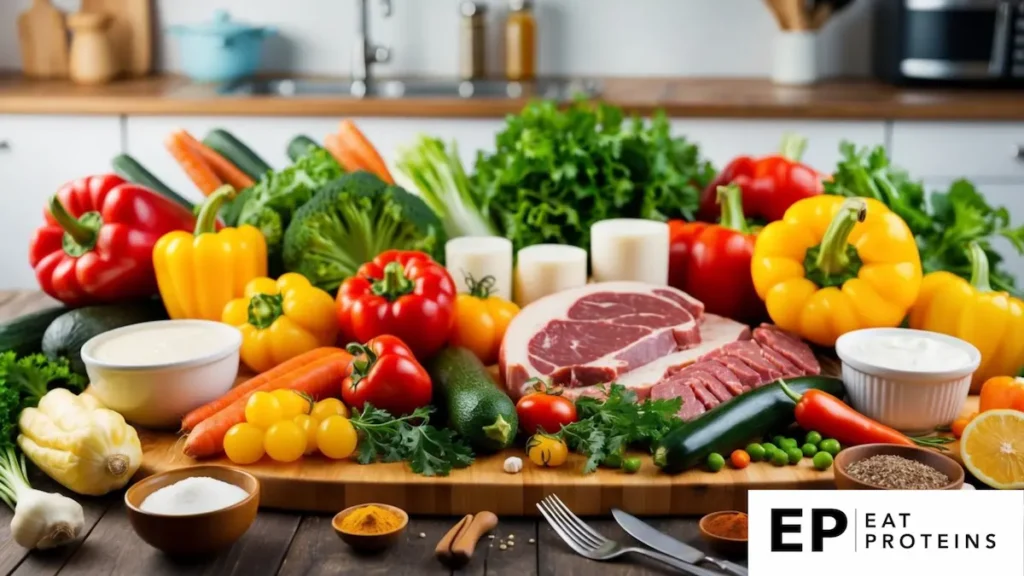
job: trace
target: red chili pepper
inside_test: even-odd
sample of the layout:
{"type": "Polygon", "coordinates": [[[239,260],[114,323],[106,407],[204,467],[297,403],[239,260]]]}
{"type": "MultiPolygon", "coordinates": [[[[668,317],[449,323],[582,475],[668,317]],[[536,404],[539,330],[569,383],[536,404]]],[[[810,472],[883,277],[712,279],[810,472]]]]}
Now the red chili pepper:
{"type": "Polygon", "coordinates": [[[341,335],[349,341],[366,342],[372,338],[386,334],[394,335],[406,343],[419,359],[427,358],[439,350],[448,341],[454,322],[455,285],[447,270],[424,253],[415,251],[388,250],[360,267],[356,275],[343,282],[337,294],[337,310],[341,335]]]}
{"type": "Polygon", "coordinates": [[[353,357],[350,373],[342,382],[342,397],[348,406],[362,409],[366,403],[385,410],[395,416],[409,414],[417,408],[428,405],[432,397],[432,384],[429,374],[417,360],[408,346],[398,338],[390,335],[383,335],[369,341],[364,345],[353,343],[346,348],[353,357]]]}
{"type": "Polygon", "coordinates": [[[29,259],[41,288],[46,293],[70,306],[115,302],[154,295],[158,292],[151,255],[154,245],[160,237],[171,231],[193,229],[196,219],[188,209],[146,188],[129,183],[114,174],[82,178],[64,185],[51,200],[44,214],[46,223],[35,231],[30,243],[29,259]]]}
{"type": "Polygon", "coordinates": [[[779,383],[784,393],[797,403],[794,412],[796,421],[804,430],[815,430],[827,437],[831,437],[848,446],[855,445],[877,443],[897,444],[911,446],[917,445],[915,441],[896,430],[875,421],[861,414],[831,394],[818,390],[808,390],[801,396],[780,380],[779,383]]]}
{"type": "Polygon", "coordinates": [[[741,198],[741,191],[737,185],[719,187],[718,194],[722,209],[722,220],[720,225],[697,222],[670,221],[670,245],[669,284],[686,292],[704,302],[706,311],[749,323],[757,323],[766,317],[766,310],[754,287],[751,272],[751,261],[756,235],[750,231],[746,224],[741,198]]]}
{"type": "Polygon", "coordinates": [[[784,213],[791,205],[799,200],[824,193],[823,176],[812,168],[798,161],[806,145],[806,139],[795,135],[786,135],[783,140],[782,153],[758,158],[743,156],[736,158],[724,168],[718,176],[703,192],[697,216],[700,221],[717,222],[721,211],[717,203],[717,187],[735,183],[742,189],[742,202],[747,216],[767,223],[782,219],[784,213]]]}

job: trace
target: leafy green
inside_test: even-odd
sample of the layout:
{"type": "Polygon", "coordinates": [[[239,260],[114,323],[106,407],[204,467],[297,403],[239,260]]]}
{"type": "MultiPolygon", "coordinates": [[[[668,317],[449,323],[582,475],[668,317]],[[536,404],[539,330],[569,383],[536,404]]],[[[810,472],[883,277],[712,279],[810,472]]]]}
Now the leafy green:
{"type": "Polygon", "coordinates": [[[80,392],[87,382],[82,376],[72,373],[67,359],[50,360],[42,354],[34,354],[18,358],[14,351],[0,352],[0,448],[12,446],[17,433],[17,425],[19,414],[23,408],[37,405],[39,401],[51,388],[61,386],[80,392]]]}
{"type": "Polygon", "coordinates": [[[470,448],[452,430],[436,428],[428,424],[433,408],[422,406],[409,415],[398,418],[367,403],[362,410],[355,410],[351,422],[360,435],[357,460],[361,465],[380,461],[387,462],[408,461],[412,472],[426,476],[447,476],[453,468],[464,468],[473,463],[473,455],[470,448]]]}
{"type": "Polygon", "coordinates": [[[576,102],[562,111],[555,103],[545,101],[528,104],[520,114],[508,116],[504,130],[496,136],[496,152],[478,155],[471,191],[484,216],[495,224],[499,232],[512,240],[516,250],[537,243],[562,243],[589,249],[590,226],[601,219],[629,217],[663,220],[680,217],[691,219],[697,208],[701,191],[715,175],[710,165],[701,159],[698,148],[684,139],[671,137],[669,123],[664,114],[655,115],[648,126],[638,117],[627,123],[620,109],[610,105],[576,102]]]}
{"type": "Polygon", "coordinates": [[[283,258],[285,270],[300,273],[321,289],[334,293],[342,281],[356,273],[358,267],[388,249],[420,250],[432,255],[436,260],[441,261],[446,237],[441,221],[422,199],[397,186],[387,184],[365,171],[345,175],[321,188],[311,199],[296,212],[285,234],[283,258]]]}
{"type": "Polygon", "coordinates": [[[967,279],[971,277],[971,267],[966,251],[967,245],[974,240],[985,251],[990,267],[990,282],[994,289],[1017,293],[1015,280],[1008,272],[997,269],[1003,258],[992,249],[991,242],[994,238],[1003,237],[1010,241],[1020,254],[1024,254],[1024,226],[1012,227],[1006,207],[992,207],[970,181],[962,179],[955,182],[945,192],[933,192],[928,203],[923,183],[910,179],[907,173],[890,165],[884,147],[857,149],[852,143],[842,142],[840,149],[842,157],[831,182],[825,184],[826,194],[869,197],[883,202],[906,222],[916,238],[925,273],[944,270],[967,279]]]}
{"type": "Polygon", "coordinates": [[[592,473],[609,455],[620,454],[626,447],[636,444],[648,446],[663,436],[673,427],[681,422],[676,416],[682,405],[681,398],[655,400],[649,399],[639,403],[635,392],[617,384],[612,384],[603,400],[590,397],[580,397],[576,402],[578,421],[563,427],[560,434],[570,448],[588,456],[583,473],[592,473]]]}

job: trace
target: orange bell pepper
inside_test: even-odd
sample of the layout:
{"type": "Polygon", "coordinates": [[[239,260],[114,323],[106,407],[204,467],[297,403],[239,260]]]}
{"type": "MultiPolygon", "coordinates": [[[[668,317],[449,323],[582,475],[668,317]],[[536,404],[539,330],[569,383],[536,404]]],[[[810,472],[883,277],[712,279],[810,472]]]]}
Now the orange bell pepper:
{"type": "Polygon", "coordinates": [[[1020,378],[1008,376],[996,376],[985,381],[981,389],[979,407],[980,412],[996,409],[1009,409],[1024,411],[1024,378],[1020,378]]]}

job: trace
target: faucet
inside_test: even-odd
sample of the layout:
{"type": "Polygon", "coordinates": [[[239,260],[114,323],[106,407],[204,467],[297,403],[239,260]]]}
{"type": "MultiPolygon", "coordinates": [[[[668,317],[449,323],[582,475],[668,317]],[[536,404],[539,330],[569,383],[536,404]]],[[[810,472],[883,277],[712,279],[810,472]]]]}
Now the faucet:
{"type": "MultiPolygon", "coordinates": [[[[352,58],[352,77],[353,81],[364,85],[370,78],[370,68],[372,64],[389,62],[391,55],[391,48],[384,46],[372,44],[369,37],[369,0],[356,0],[358,15],[359,28],[357,32],[352,58]]],[[[383,16],[390,17],[392,13],[392,0],[378,0],[381,4],[383,16]]]]}

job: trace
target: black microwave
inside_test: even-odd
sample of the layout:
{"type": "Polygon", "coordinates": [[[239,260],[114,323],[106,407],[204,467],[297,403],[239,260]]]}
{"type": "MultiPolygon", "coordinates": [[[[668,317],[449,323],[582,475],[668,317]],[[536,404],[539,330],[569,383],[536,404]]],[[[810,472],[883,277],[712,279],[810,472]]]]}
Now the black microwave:
{"type": "Polygon", "coordinates": [[[885,81],[897,84],[932,83],[1024,85],[1024,0],[876,0],[875,5],[873,66],[876,75],[885,81]]]}

